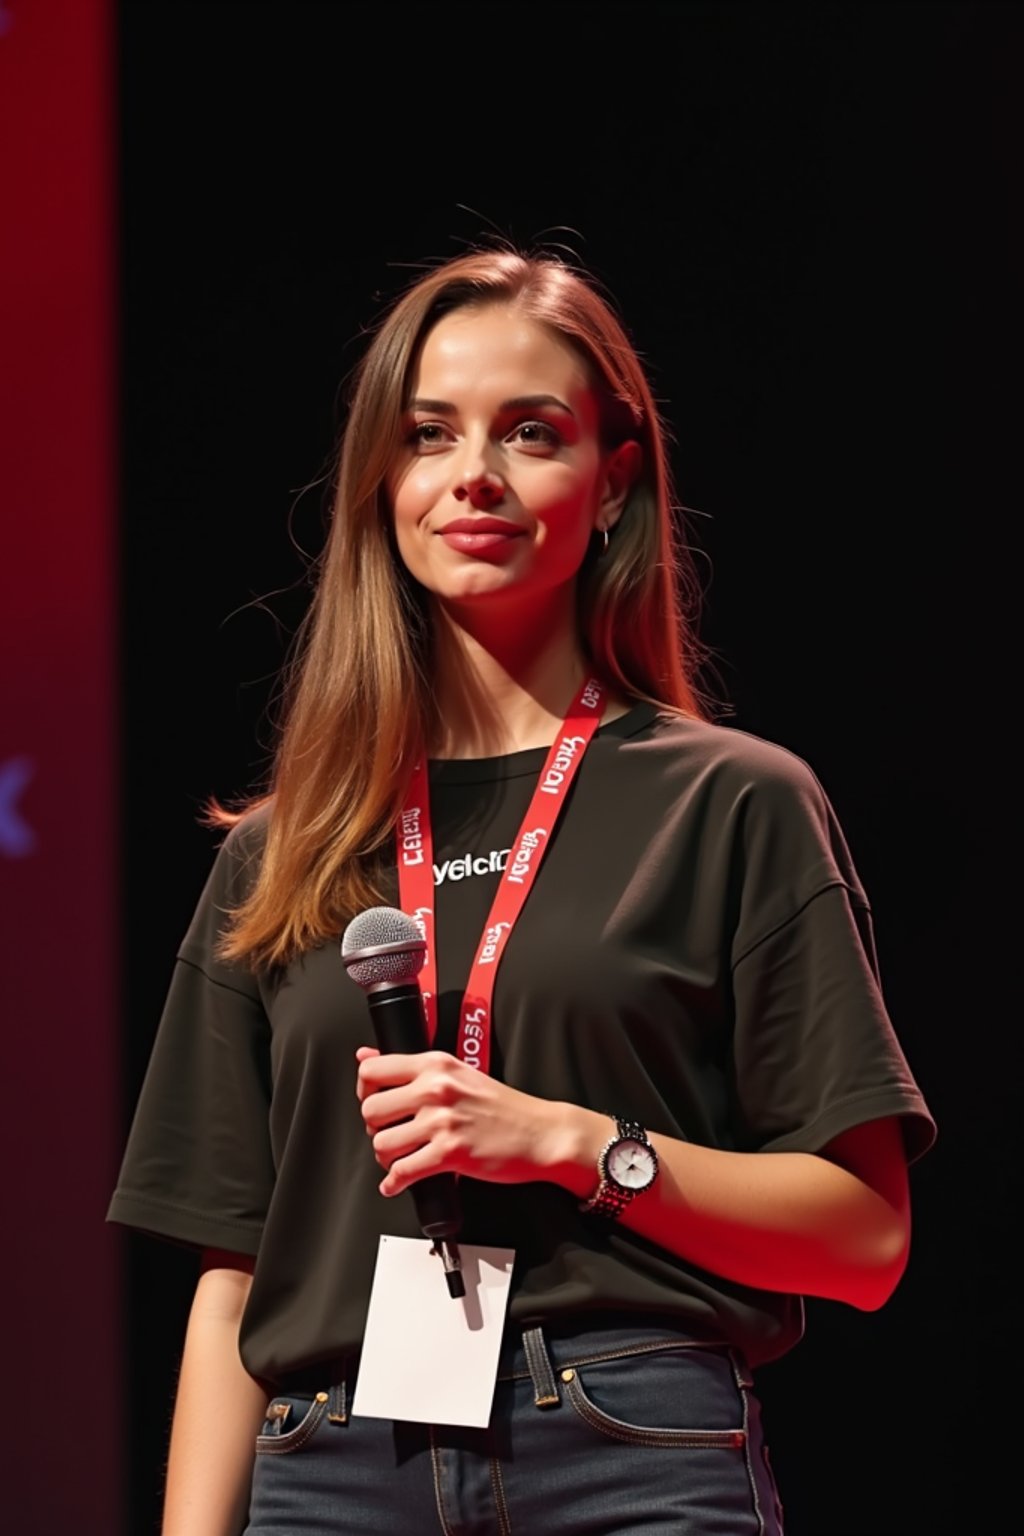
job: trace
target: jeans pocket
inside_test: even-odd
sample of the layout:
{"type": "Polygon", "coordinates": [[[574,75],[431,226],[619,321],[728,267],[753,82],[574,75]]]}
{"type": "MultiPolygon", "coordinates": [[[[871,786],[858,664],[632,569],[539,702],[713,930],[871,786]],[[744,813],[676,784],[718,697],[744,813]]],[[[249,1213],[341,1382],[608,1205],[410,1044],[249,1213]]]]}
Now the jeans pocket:
{"type": "Polygon", "coordinates": [[[728,1351],[685,1344],[650,1353],[632,1354],[565,1367],[559,1374],[569,1403],[583,1420],[598,1433],[619,1441],[647,1446],[740,1449],[747,1445],[747,1420],[743,1391],[728,1351]]]}
{"type": "Polygon", "coordinates": [[[310,1441],[326,1417],[328,1402],[328,1393],[320,1392],[314,1395],[297,1395],[285,1394],[274,1397],[269,1404],[261,1433],[256,1436],[256,1455],[285,1455],[299,1450],[310,1441]]]}

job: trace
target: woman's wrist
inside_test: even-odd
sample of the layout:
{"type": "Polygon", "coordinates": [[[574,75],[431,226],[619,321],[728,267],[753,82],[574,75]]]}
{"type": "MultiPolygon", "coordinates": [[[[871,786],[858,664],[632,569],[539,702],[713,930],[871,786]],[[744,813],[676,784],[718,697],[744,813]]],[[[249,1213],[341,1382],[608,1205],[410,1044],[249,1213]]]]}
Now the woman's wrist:
{"type": "Polygon", "coordinates": [[[611,1116],[564,1102],[552,1102],[548,1104],[549,1122],[540,1139],[542,1177],[563,1187],[581,1201],[593,1194],[599,1181],[598,1157],[616,1128],[611,1116]]]}

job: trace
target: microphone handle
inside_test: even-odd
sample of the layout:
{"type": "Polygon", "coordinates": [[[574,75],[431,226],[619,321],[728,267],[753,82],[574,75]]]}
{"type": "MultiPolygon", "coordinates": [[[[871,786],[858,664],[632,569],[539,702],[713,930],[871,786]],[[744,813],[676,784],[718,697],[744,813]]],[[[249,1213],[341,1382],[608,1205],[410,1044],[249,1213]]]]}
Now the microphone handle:
{"type": "MultiPolygon", "coordinates": [[[[378,1047],[384,1053],[415,1053],[427,1049],[426,1022],[421,991],[417,982],[398,984],[367,993],[367,999],[378,1047]]],[[[410,1187],[422,1233],[433,1240],[457,1237],[461,1227],[461,1210],[454,1174],[444,1173],[421,1178],[410,1187]]]]}

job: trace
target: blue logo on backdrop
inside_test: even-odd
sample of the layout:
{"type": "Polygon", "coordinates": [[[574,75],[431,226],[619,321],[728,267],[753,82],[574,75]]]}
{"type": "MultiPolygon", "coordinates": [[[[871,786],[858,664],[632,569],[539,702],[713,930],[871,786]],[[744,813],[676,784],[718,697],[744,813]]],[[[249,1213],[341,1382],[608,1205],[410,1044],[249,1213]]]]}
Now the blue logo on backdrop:
{"type": "Polygon", "coordinates": [[[34,833],[19,811],[17,803],[22,791],[32,776],[33,765],[28,758],[16,758],[0,764],[0,854],[13,858],[22,857],[32,852],[36,842],[34,833]]]}

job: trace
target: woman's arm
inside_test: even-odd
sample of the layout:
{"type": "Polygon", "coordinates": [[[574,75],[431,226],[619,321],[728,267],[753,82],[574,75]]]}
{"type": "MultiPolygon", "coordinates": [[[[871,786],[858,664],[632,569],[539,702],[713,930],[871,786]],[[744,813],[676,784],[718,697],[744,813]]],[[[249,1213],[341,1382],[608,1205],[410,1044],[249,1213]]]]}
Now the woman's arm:
{"type": "Polygon", "coordinates": [[[239,1354],[239,1324],[251,1283],[253,1260],[244,1255],[208,1250],[203,1253],[202,1267],[188,1321],[172,1425],[162,1531],[162,1536],[238,1536],[246,1522],[256,1437],[266,1412],[267,1392],[244,1370],[239,1354]]]}
{"type": "MultiPolygon", "coordinates": [[[[633,1201],[619,1220],[632,1230],[712,1272],[749,1286],[843,1301],[866,1311],[878,1308],[890,1297],[904,1271],[909,1250],[910,1218],[906,1167],[898,1121],[886,1119],[855,1126],[816,1154],[796,1152],[754,1153],[720,1151],[652,1134],[650,1138],[660,1157],[660,1175],[649,1193],[633,1201]]],[[[597,1184],[592,1163],[587,1181],[585,1157],[574,1165],[572,1188],[586,1198],[597,1184]]],[[[589,1153],[595,1142],[584,1130],[581,1138],[589,1153]]],[[[609,1121],[600,1116],[606,1134],[609,1121]]]]}
{"type": "MultiPolygon", "coordinates": [[[[628,1206],[619,1223],[705,1270],[752,1287],[840,1300],[867,1311],[881,1306],[897,1285],[907,1260],[910,1228],[908,1185],[900,1128],[895,1120],[883,1119],[854,1127],[816,1154],[799,1152],[753,1153],[720,1151],[652,1133],[662,1170],[653,1188],[628,1206]]],[[[597,1188],[597,1158],[616,1127],[609,1116],[566,1103],[541,1100],[489,1078],[442,1052],[384,1056],[364,1047],[359,1052],[359,1097],[377,1158],[387,1170],[381,1193],[394,1196],[424,1174],[447,1170],[494,1182],[552,1181],[584,1200],[597,1188]]]]}

